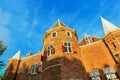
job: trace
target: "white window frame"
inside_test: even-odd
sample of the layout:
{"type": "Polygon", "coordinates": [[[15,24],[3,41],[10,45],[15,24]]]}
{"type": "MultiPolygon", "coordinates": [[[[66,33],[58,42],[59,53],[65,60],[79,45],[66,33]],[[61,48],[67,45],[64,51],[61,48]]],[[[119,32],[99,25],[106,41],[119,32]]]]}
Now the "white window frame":
{"type": "Polygon", "coordinates": [[[53,55],[52,54],[53,45],[49,45],[51,46],[48,46],[47,55],[49,56],[53,55]]]}
{"type": "Polygon", "coordinates": [[[66,53],[71,53],[73,52],[72,49],[72,44],[70,42],[65,42],[63,43],[64,49],[65,54],[66,53]],[[67,48],[67,51],[65,51],[65,48],[67,48]],[[67,46],[64,45],[66,43],[67,43],[67,46]],[[68,43],[71,45],[69,46],[68,47],[68,43]],[[69,47],[71,50],[71,52],[70,52],[69,47]]]}
{"type": "Polygon", "coordinates": [[[88,37],[85,37],[85,39],[88,44],[92,43],[91,37],[90,36],[86,36],[88,37]]]}
{"type": "Polygon", "coordinates": [[[72,37],[72,33],[70,31],[66,31],[66,34],[68,37],[72,37]],[[68,34],[69,32],[70,36],[68,34]]]}
{"type": "Polygon", "coordinates": [[[116,76],[115,71],[113,67],[106,67],[108,68],[104,68],[103,71],[106,76],[107,80],[112,79],[117,79],[117,74],[116,76]]]}
{"type": "Polygon", "coordinates": [[[89,74],[91,78],[91,80],[101,80],[100,74],[99,70],[93,70],[89,72],[89,74]]]}
{"type": "Polygon", "coordinates": [[[37,74],[38,64],[36,63],[34,64],[32,64],[32,70],[31,74],[37,74]]]}
{"type": "Polygon", "coordinates": [[[50,45],[49,47],[48,45],[47,52],[47,56],[50,56],[55,53],[52,53],[54,47],[52,46],[54,45],[50,45]]]}
{"type": "Polygon", "coordinates": [[[57,37],[57,33],[58,32],[52,32],[51,35],[52,38],[56,38],[57,37]],[[56,34],[56,36],[53,36],[54,33],[56,34]]]}

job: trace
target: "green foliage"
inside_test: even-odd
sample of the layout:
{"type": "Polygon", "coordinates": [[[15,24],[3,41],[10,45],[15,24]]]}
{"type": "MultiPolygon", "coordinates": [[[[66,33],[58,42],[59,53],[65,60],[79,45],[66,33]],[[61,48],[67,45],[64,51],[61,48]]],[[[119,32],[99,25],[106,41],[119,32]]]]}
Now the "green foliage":
{"type": "Polygon", "coordinates": [[[4,45],[2,41],[0,41],[0,57],[3,53],[7,48],[8,47],[4,45]]]}
{"type": "Polygon", "coordinates": [[[0,80],[10,80],[2,76],[0,76],[0,80]]]}
{"type": "MultiPolygon", "coordinates": [[[[0,41],[0,57],[2,55],[7,48],[8,47],[4,45],[2,41],[0,41]]],[[[1,61],[0,62],[0,71],[2,69],[5,64],[1,61]]]]}

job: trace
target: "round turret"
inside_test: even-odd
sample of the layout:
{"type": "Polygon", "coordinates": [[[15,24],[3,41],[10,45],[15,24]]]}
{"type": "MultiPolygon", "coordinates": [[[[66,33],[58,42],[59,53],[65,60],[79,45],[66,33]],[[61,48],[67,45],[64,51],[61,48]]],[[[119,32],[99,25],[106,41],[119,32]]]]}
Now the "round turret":
{"type": "Polygon", "coordinates": [[[48,30],[45,35],[43,40],[44,44],[44,51],[47,51],[47,56],[51,56],[53,54],[69,53],[77,53],[78,49],[76,48],[79,46],[78,43],[78,38],[76,34],[76,31],[73,29],[68,28],[67,26],[62,23],[63,22],[58,21],[52,28],[53,29],[48,30]]]}

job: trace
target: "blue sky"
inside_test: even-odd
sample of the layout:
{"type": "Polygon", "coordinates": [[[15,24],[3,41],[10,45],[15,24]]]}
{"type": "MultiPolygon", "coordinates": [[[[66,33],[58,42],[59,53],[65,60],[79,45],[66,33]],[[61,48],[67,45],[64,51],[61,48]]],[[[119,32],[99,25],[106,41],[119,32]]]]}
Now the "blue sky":
{"type": "Polygon", "coordinates": [[[79,37],[79,42],[82,37],[83,37],[85,33],[90,34],[97,37],[101,37],[104,35],[101,23],[100,18],[99,16],[103,16],[103,17],[117,26],[120,26],[120,0],[0,0],[0,40],[3,40],[4,44],[8,46],[8,48],[4,54],[0,57],[0,60],[4,61],[6,64],[9,58],[11,58],[20,48],[23,57],[27,56],[26,55],[29,51],[33,53],[34,54],[41,50],[43,46],[42,40],[44,35],[45,31],[51,28],[53,24],[57,21],[58,18],[64,23],[69,26],[69,27],[77,30],[77,33],[79,37]]]}

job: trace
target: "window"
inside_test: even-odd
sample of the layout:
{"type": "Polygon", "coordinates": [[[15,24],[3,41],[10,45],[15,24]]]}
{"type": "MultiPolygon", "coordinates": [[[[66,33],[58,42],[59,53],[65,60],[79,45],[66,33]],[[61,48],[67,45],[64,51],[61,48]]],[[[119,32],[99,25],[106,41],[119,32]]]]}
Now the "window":
{"type": "Polygon", "coordinates": [[[66,32],[66,34],[68,37],[72,37],[71,32],[66,32]]]}
{"type": "Polygon", "coordinates": [[[49,56],[55,53],[55,50],[51,44],[48,48],[48,56],[49,56]]]}
{"type": "Polygon", "coordinates": [[[38,64],[33,64],[32,67],[32,74],[37,74],[38,64]]]}
{"type": "Polygon", "coordinates": [[[103,71],[106,76],[107,80],[114,79],[118,79],[116,73],[115,75],[115,71],[113,67],[107,67],[109,68],[104,68],[103,71]]]}
{"type": "Polygon", "coordinates": [[[69,52],[67,53],[72,52],[71,45],[69,42],[65,42],[64,45],[64,52],[69,52]]]}
{"type": "Polygon", "coordinates": [[[56,32],[53,32],[52,34],[52,38],[55,38],[57,36],[56,32]]]}
{"type": "Polygon", "coordinates": [[[114,47],[115,49],[116,47],[116,46],[113,42],[112,44],[114,47]]]}
{"type": "Polygon", "coordinates": [[[85,39],[88,44],[91,43],[92,43],[91,37],[86,37],[85,39]]]}
{"type": "Polygon", "coordinates": [[[92,80],[101,80],[100,76],[100,72],[97,70],[92,70],[91,72],[90,70],[90,74],[89,72],[91,79],[92,80]]]}
{"type": "Polygon", "coordinates": [[[95,77],[91,78],[91,80],[101,80],[101,78],[99,77],[95,77]]]}

